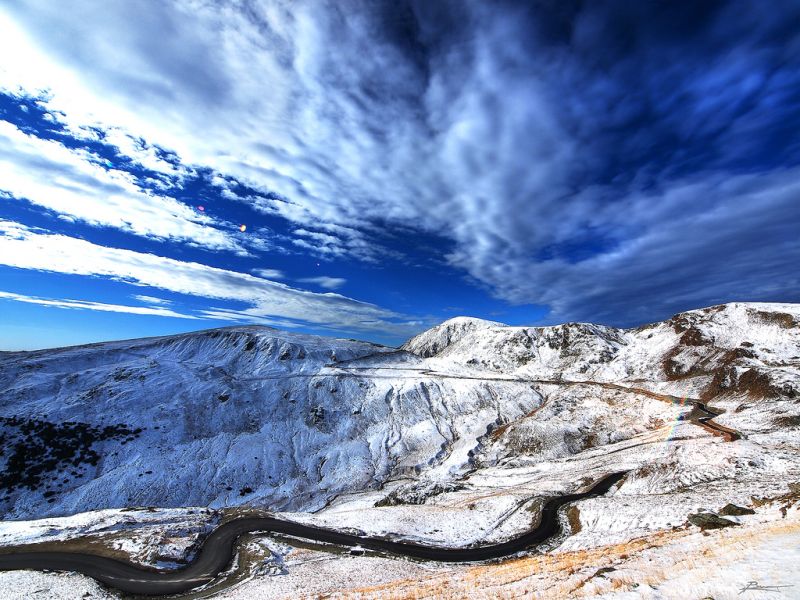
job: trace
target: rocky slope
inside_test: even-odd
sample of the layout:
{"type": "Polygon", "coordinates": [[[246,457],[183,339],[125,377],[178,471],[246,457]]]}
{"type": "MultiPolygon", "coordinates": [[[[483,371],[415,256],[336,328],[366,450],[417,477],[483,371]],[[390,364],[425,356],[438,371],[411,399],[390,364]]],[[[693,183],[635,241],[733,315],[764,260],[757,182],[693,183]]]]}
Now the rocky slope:
{"type": "Polygon", "coordinates": [[[510,327],[489,321],[459,318],[450,320],[409,340],[402,348],[415,354],[436,359],[432,364],[449,363],[540,379],[558,379],[608,381],[637,380],[655,383],[684,381],[710,398],[724,392],[752,392],[757,395],[782,394],[791,396],[800,393],[793,369],[800,364],[800,311],[795,304],[731,303],[679,314],[666,321],[624,330],[584,323],[571,323],[550,327],[510,327]]]}

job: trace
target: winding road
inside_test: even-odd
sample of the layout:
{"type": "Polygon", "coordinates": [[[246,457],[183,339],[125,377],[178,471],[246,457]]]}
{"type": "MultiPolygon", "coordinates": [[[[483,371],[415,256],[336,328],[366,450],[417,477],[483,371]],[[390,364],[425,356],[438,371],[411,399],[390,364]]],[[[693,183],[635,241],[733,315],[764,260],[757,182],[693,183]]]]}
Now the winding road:
{"type": "Polygon", "coordinates": [[[206,538],[192,563],[178,570],[160,571],[149,569],[127,562],[91,554],[74,553],[66,551],[32,551],[0,555],[0,570],[18,570],[25,569],[78,572],[123,592],[140,595],[169,595],[183,593],[209,583],[230,566],[236,553],[237,541],[241,535],[252,532],[275,533],[347,547],[355,546],[420,559],[442,562],[473,562],[505,557],[533,547],[561,532],[558,511],[565,504],[605,494],[627,474],[622,472],[607,475],[584,492],[552,497],[544,504],[538,526],[524,534],[507,542],[470,548],[449,548],[394,541],[380,538],[355,535],[274,518],[238,518],[220,525],[206,538]]]}
{"type": "MultiPolygon", "coordinates": [[[[53,550],[13,552],[13,548],[3,548],[0,557],[0,571],[25,569],[75,572],[89,576],[110,587],[126,593],[153,596],[181,594],[210,583],[229,568],[236,555],[238,539],[244,534],[253,532],[281,534],[318,542],[348,547],[354,546],[419,559],[441,562],[471,562],[502,558],[530,549],[561,532],[558,511],[564,505],[588,498],[604,495],[625,476],[626,472],[608,474],[587,491],[548,498],[543,507],[538,526],[518,537],[502,543],[466,548],[450,548],[395,541],[374,537],[361,536],[270,517],[237,518],[222,524],[212,531],[203,542],[193,562],[181,569],[166,571],[139,566],[133,563],[92,554],[53,550]]],[[[500,381],[564,385],[593,385],[647,395],[665,401],[692,404],[692,410],[680,417],[730,441],[741,438],[740,433],[712,421],[719,414],[697,399],[681,398],[617,384],[589,381],[560,381],[498,378],[500,381]]],[[[329,375],[352,376],[340,370],[329,375]]],[[[423,375],[448,376],[426,371],[423,375]]],[[[296,375],[300,377],[312,377],[320,375],[296,375]]]]}
{"type": "Polygon", "coordinates": [[[702,402],[695,400],[693,409],[688,414],[684,416],[684,420],[688,420],[697,424],[711,432],[712,434],[722,436],[726,441],[731,442],[741,439],[741,434],[732,429],[714,422],[712,419],[722,413],[715,412],[702,402]]]}

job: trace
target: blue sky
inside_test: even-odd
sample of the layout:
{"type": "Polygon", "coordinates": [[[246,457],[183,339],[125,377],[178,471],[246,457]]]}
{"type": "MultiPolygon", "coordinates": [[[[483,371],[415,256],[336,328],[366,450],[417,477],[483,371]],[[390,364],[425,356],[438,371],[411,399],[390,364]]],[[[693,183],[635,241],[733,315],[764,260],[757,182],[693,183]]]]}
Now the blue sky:
{"type": "Polygon", "coordinates": [[[9,1],[0,6],[0,349],[26,349],[250,323],[394,344],[446,318],[466,314],[520,325],[579,320],[627,326],[664,318],[678,311],[732,300],[800,302],[800,4],[787,1],[765,7],[753,2],[255,2],[238,3],[74,1],[66,12],[48,1],[9,1]]]}

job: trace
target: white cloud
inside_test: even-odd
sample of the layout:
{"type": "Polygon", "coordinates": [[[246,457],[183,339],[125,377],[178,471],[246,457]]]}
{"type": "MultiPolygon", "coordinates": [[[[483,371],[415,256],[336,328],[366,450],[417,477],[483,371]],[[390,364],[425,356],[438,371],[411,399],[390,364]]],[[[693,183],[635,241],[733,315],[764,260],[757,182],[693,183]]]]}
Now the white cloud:
{"type": "Polygon", "coordinates": [[[131,306],[79,300],[63,299],[50,299],[0,291],[0,299],[21,302],[65,309],[74,309],[121,313],[128,313],[142,315],[171,317],[185,319],[196,319],[200,317],[179,313],[163,307],[149,307],[131,306]]]}
{"type": "Polygon", "coordinates": [[[347,279],[325,276],[318,276],[316,277],[302,278],[297,280],[298,282],[315,284],[327,289],[337,289],[341,287],[346,283],[347,279]]]}
{"type": "MultiPolygon", "coordinates": [[[[136,138],[118,128],[104,129],[104,141],[116,147],[121,154],[147,169],[166,176],[167,181],[173,179],[180,181],[193,174],[192,170],[183,165],[176,165],[163,159],[157,152],[155,147],[151,146],[144,140],[136,138]]],[[[77,138],[82,132],[75,132],[77,138]]]]}
{"type": "Polygon", "coordinates": [[[490,254],[501,239],[510,245],[558,238],[557,227],[531,227],[530,209],[549,222],[558,222],[560,203],[552,201],[567,192],[567,173],[579,146],[560,126],[542,81],[508,68],[515,55],[526,56],[529,38],[517,16],[474,4],[463,5],[462,25],[470,31],[460,47],[438,39],[431,22],[386,6],[366,5],[349,11],[315,2],[253,3],[246,11],[234,5],[190,2],[158,3],[145,14],[126,2],[106,4],[100,11],[94,2],[74,2],[70,11],[56,11],[47,0],[6,7],[6,48],[0,40],[0,73],[5,72],[6,90],[48,91],[47,107],[61,112],[75,130],[93,124],[176,152],[186,164],[212,168],[218,175],[212,181],[231,197],[230,182],[239,181],[286,199],[244,198],[256,207],[299,224],[292,244],[329,259],[351,256],[366,260],[383,260],[385,255],[372,238],[386,222],[441,234],[456,241],[460,249],[490,254]],[[415,48],[393,40],[392,20],[407,21],[420,28],[415,48]]]}
{"type": "Polygon", "coordinates": [[[258,276],[267,279],[283,279],[286,277],[283,271],[277,269],[260,268],[254,269],[251,272],[258,276]]]}
{"type": "Polygon", "coordinates": [[[43,139],[27,134],[8,122],[0,120],[0,190],[57,213],[64,218],[82,221],[91,225],[112,227],[144,237],[166,240],[176,240],[217,250],[229,250],[246,253],[235,237],[212,226],[212,219],[171,198],[148,193],[137,186],[132,176],[122,171],[100,167],[98,157],[83,150],[68,148],[57,141],[43,139]]]}
{"type": "Polygon", "coordinates": [[[410,121],[406,106],[390,107],[388,114],[361,90],[370,74],[391,73],[400,96],[409,94],[407,85],[419,86],[418,76],[408,70],[400,49],[371,40],[368,20],[356,14],[337,25],[342,16],[313,2],[292,4],[291,9],[277,5],[253,5],[249,12],[227,5],[184,3],[157,4],[145,13],[126,3],[107,4],[101,10],[92,2],[76,2],[69,11],[54,11],[48,2],[32,3],[24,7],[6,6],[2,27],[10,33],[0,41],[0,88],[51,94],[46,106],[61,113],[74,131],[95,125],[175,151],[186,164],[210,167],[218,173],[290,199],[271,206],[281,215],[301,224],[333,223],[371,227],[371,217],[414,218],[407,201],[408,195],[438,194],[430,179],[438,165],[426,165],[427,147],[418,147],[418,128],[426,126],[422,115],[410,121]],[[330,61],[328,49],[334,42],[345,62],[362,63],[363,69],[342,70],[330,61]],[[395,149],[387,154],[385,144],[364,132],[389,127],[387,138],[395,149]],[[362,115],[354,102],[366,103],[371,109],[362,115]],[[342,80],[332,87],[333,72],[342,80]]]}
{"type": "Polygon", "coordinates": [[[459,249],[450,259],[471,271],[479,273],[499,293],[517,303],[532,299],[552,307],[551,321],[581,319],[633,325],[684,310],[734,300],[744,301],[773,300],[778,292],[783,301],[800,301],[800,272],[796,267],[800,253],[800,167],[763,175],[709,176],[677,182],[663,189],[644,193],[633,193],[606,204],[587,199],[589,210],[577,208],[573,219],[586,219],[586,225],[594,230],[612,232],[615,237],[608,249],[596,254],[571,260],[559,255],[543,260],[529,260],[535,246],[496,246],[494,252],[472,253],[459,249]]]}
{"type": "Polygon", "coordinates": [[[131,297],[145,304],[166,305],[172,304],[172,301],[152,296],[146,295],[134,295],[131,297]]]}
{"type": "Polygon", "coordinates": [[[103,277],[132,284],[208,298],[244,302],[248,307],[238,312],[242,318],[278,319],[339,329],[392,333],[403,332],[409,335],[420,328],[403,315],[334,293],[313,293],[247,274],[159,256],[97,245],[84,240],[37,231],[15,222],[0,221],[0,264],[19,268],[79,275],[103,277]]]}
{"type": "Polygon", "coordinates": [[[257,310],[253,310],[237,311],[219,308],[202,309],[200,313],[205,318],[224,321],[241,322],[247,322],[284,329],[295,329],[301,327],[301,323],[292,321],[265,317],[259,314],[257,310]]]}

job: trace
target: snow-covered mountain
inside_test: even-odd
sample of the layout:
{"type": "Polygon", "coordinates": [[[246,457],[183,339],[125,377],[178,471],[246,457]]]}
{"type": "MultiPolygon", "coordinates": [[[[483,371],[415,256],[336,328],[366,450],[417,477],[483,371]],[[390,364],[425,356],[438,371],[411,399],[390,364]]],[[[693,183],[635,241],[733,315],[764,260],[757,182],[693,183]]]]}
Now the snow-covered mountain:
{"type": "Polygon", "coordinates": [[[398,362],[396,350],[360,342],[291,334],[264,327],[236,327],[184,335],[6,355],[0,357],[0,408],[3,436],[2,506],[7,517],[27,517],[78,512],[90,509],[136,505],[178,506],[197,505],[220,506],[253,502],[280,509],[316,509],[337,492],[375,487],[392,475],[436,466],[463,467],[469,450],[490,424],[520,416],[537,404],[539,395],[524,384],[429,376],[413,371],[388,376],[385,370],[398,362]],[[377,367],[363,371],[337,367],[361,358],[377,367]]]}
{"type": "Polygon", "coordinates": [[[433,364],[465,365],[507,374],[523,375],[531,378],[610,381],[645,380],[652,383],[686,381],[690,388],[712,397],[723,391],[757,391],[755,382],[774,387],[770,392],[791,394],[798,389],[791,372],[779,368],[796,366],[800,358],[800,309],[797,304],[733,303],[681,313],[666,321],[623,330],[605,326],[583,323],[571,323],[550,327],[510,327],[497,323],[475,319],[455,318],[422,333],[405,343],[402,348],[417,355],[434,358],[433,364]]]}
{"type": "Polygon", "coordinates": [[[667,321],[626,330],[574,322],[552,327],[510,327],[495,322],[464,318],[452,319],[417,336],[398,349],[354,341],[293,334],[264,327],[236,327],[172,336],[0,355],[0,428],[3,444],[0,507],[7,519],[33,518],[124,506],[229,506],[247,503],[278,510],[310,511],[323,507],[339,494],[380,488],[387,481],[405,477],[409,481],[398,493],[410,497],[456,480],[475,469],[525,457],[529,461],[562,458],[658,429],[675,418],[676,407],[614,386],[723,402],[728,397],[753,401],[741,411],[764,412],[759,402],[769,398],[790,401],[800,395],[800,308],[795,304],[730,304],[679,314],[667,321]],[[578,382],[612,385],[595,394],[575,389],[578,382]]]}
{"type": "MultiPolygon", "coordinates": [[[[399,349],[353,341],[292,334],[264,327],[236,327],[172,336],[22,353],[0,353],[0,511],[0,551],[42,541],[83,553],[87,548],[154,566],[175,566],[193,553],[199,539],[221,521],[254,508],[280,510],[284,519],[434,545],[463,546],[503,541],[527,531],[538,521],[542,496],[579,491],[608,473],[626,471],[625,479],[607,494],[565,507],[560,516],[564,533],[546,544],[546,553],[490,565],[447,569],[377,556],[351,556],[292,546],[291,540],[258,537],[242,546],[242,570],[215,584],[227,598],[280,598],[354,590],[355,597],[462,597],[473,595],[476,580],[488,596],[563,598],[577,591],[588,597],[638,597],[642,589],[655,598],[734,597],[755,580],[790,591],[800,586],[796,571],[777,568],[800,538],[800,305],[737,303],[686,312],[665,321],[627,330],[576,322],[550,327],[516,327],[470,318],[454,318],[411,339],[399,349]],[[715,412],[713,428],[698,418],[715,412]]],[[[115,597],[83,576],[22,572],[0,574],[0,592],[27,598],[47,588],[51,597],[115,597]]]]}

